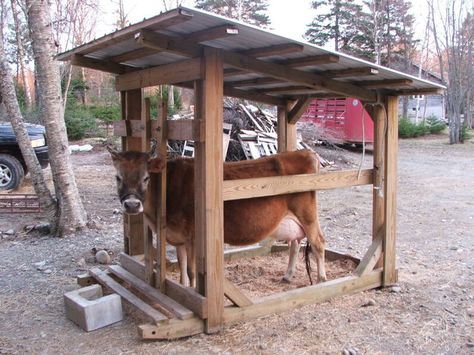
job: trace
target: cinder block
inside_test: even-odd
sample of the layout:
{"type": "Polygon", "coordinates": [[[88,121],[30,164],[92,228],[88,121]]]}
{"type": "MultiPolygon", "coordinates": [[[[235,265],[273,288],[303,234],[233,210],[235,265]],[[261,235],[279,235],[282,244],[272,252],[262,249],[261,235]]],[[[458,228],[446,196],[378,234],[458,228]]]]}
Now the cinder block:
{"type": "Polygon", "coordinates": [[[97,284],[96,284],[73,291],[64,294],[64,300],[67,318],[75,323],[88,332],[94,330],[98,329],[122,320],[123,319],[121,299],[120,295],[114,294],[103,296],[102,287],[97,284]]]}

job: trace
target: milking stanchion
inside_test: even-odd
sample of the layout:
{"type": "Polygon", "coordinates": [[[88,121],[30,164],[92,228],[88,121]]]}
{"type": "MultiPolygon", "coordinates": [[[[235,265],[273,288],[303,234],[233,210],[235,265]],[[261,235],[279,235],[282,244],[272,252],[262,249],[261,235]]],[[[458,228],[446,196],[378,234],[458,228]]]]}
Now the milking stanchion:
{"type": "MultiPolygon", "coordinates": [[[[79,279],[80,284],[99,283],[117,293],[153,321],[138,327],[140,336],[145,339],[172,339],[204,332],[211,333],[220,330],[223,326],[325,300],[336,296],[392,284],[397,281],[397,270],[395,266],[397,163],[398,95],[439,94],[442,86],[338,53],[293,40],[238,22],[194,9],[178,8],[135,24],[59,55],[58,60],[70,60],[72,64],[116,74],[116,89],[121,92],[122,120],[115,125],[114,134],[121,136],[124,150],[148,150],[151,137],[158,139],[160,154],[166,154],[166,139],[193,140],[195,144],[195,180],[196,250],[198,274],[196,289],[182,286],[166,276],[165,236],[166,232],[166,174],[153,174],[144,214],[124,217],[124,252],[120,257],[120,266],[112,266],[107,270],[91,269],[89,277],[79,279]],[[350,258],[358,262],[357,270],[351,275],[310,286],[251,300],[239,288],[224,277],[223,224],[223,201],[313,190],[344,188],[359,185],[373,185],[373,242],[361,260],[339,253],[326,251],[327,260],[350,258]],[[260,102],[278,107],[278,151],[296,150],[296,123],[313,97],[354,97],[366,104],[375,123],[374,162],[372,169],[331,172],[316,174],[223,181],[222,167],[222,120],[224,95],[260,102]],[[143,87],[167,84],[194,89],[195,101],[195,117],[191,120],[167,120],[166,108],[161,103],[157,120],[151,120],[149,102],[144,97],[143,87]],[[233,303],[225,307],[225,296],[233,303]]],[[[270,252],[267,247],[246,248],[239,256],[270,252]]]]}

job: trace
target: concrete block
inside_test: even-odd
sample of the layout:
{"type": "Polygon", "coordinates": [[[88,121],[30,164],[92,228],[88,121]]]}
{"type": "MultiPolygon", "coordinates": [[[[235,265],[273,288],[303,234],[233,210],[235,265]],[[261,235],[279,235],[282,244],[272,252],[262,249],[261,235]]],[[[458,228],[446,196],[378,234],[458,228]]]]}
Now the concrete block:
{"type": "Polygon", "coordinates": [[[90,286],[78,289],[64,294],[64,300],[67,318],[75,323],[88,332],[94,330],[98,329],[122,320],[123,318],[121,299],[120,295],[114,294],[103,296],[102,287],[98,283],[90,286]]]}

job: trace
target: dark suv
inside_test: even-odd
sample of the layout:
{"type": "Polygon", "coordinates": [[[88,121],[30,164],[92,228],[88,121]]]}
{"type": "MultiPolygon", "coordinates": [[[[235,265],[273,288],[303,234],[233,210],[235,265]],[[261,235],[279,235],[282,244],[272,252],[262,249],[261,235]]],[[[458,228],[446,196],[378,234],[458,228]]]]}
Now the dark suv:
{"type": "MultiPolygon", "coordinates": [[[[24,177],[27,172],[27,168],[15,136],[10,123],[0,123],[0,190],[7,190],[17,188],[21,183],[24,177]]],[[[45,134],[45,128],[40,125],[26,124],[27,131],[40,164],[42,168],[46,168],[49,162],[48,149],[45,134]]]]}

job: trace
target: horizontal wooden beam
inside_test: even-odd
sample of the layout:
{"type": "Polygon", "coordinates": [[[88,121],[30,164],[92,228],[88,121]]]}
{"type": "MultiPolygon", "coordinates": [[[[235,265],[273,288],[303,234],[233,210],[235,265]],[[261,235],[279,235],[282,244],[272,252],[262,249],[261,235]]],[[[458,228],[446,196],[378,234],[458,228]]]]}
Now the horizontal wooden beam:
{"type": "Polygon", "coordinates": [[[300,86],[291,85],[287,85],[289,86],[274,87],[268,88],[256,89],[256,92],[269,94],[286,93],[290,94],[294,93],[309,92],[319,91],[322,89],[311,88],[311,87],[299,85],[300,86]]]}
{"type": "Polygon", "coordinates": [[[176,83],[196,80],[201,78],[201,62],[200,58],[194,58],[147,69],[136,71],[136,72],[119,75],[116,79],[116,91],[123,91],[147,87],[164,84],[172,84],[176,83]]]}
{"type": "Polygon", "coordinates": [[[278,83],[283,83],[281,80],[273,78],[263,77],[261,78],[250,79],[227,82],[225,84],[233,87],[235,87],[259,86],[278,83]]]}
{"type": "Polygon", "coordinates": [[[325,301],[334,297],[379,287],[382,285],[382,271],[378,270],[361,277],[355,276],[349,276],[332,280],[314,285],[295,289],[281,293],[265,297],[258,300],[252,305],[244,307],[226,307],[224,311],[224,323],[227,325],[256,318],[267,315],[279,313],[296,308],[307,305],[325,301]]]}
{"type": "Polygon", "coordinates": [[[199,334],[204,332],[204,321],[196,317],[190,319],[184,320],[171,319],[168,324],[158,325],[148,324],[138,325],[138,333],[141,338],[145,340],[173,340],[194,335],[199,334]]]}
{"type": "Polygon", "coordinates": [[[224,61],[224,63],[236,68],[254,72],[282,80],[294,82],[300,84],[306,85],[312,88],[323,89],[338,94],[342,94],[347,96],[354,97],[369,101],[376,101],[376,93],[371,91],[351,84],[340,82],[330,79],[325,78],[321,75],[289,68],[282,65],[263,61],[247,56],[236,53],[221,50],[224,61]]]}
{"type": "Polygon", "coordinates": [[[372,184],[373,180],[373,169],[360,170],[360,177],[357,170],[340,171],[315,174],[305,174],[247,179],[229,180],[223,181],[223,197],[224,201],[277,195],[282,194],[302,192],[314,190],[321,190],[339,188],[362,185],[372,184]]]}
{"type": "Polygon", "coordinates": [[[75,66],[84,67],[114,74],[121,74],[125,73],[129,70],[138,69],[132,67],[119,64],[109,60],[100,60],[93,58],[89,58],[82,55],[74,54],[71,59],[71,64],[75,66]]]}
{"type": "MultiPolygon", "coordinates": [[[[194,119],[189,120],[183,119],[177,120],[167,120],[165,124],[166,136],[168,140],[187,140],[202,141],[203,129],[203,121],[194,119]]],[[[113,122],[114,136],[128,137],[141,137],[146,126],[140,121],[131,119],[129,120],[121,120],[113,122]]],[[[157,120],[152,120],[149,126],[152,133],[159,129],[157,120]]],[[[150,224],[154,223],[153,217],[149,216],[150,224]]]]}
{"type": "Polygon", "coordinates": [[[73,54],[81,54],[83,55],[97,51],[107,47],[113,44],[122,42],[133,37],[137,32],[147,28],[154,30],[164,29],[168,27],[182,23],[191,19],[193,16],[185,10],[179,8],[151,18],[117,31],[113,33],[102,37],[89,43],[67,52],[60,54],[55,58],[62,61],[69,60],[73,54]]]}
{"type": "Polygon", "coordinates": [[[418,89],[412,88],[414,89],[405,89],[397,90],[392,94],[395,95],[399,96],[420,95],[443,95],[445,90],[446,89],[440,88],[430,88],[418,89]]]}
{"type": "Polygon", "coordinates": [[[172,37],[164,35],[149,31],[143,30],[138,33],[135,37],[135,41],[142,46],[154,49],[168,52],[188,57],[193,58],[201,56],[203,49],[201,45],[189,43],[185,41],[183,41],[181,37],[172,37]]]}

